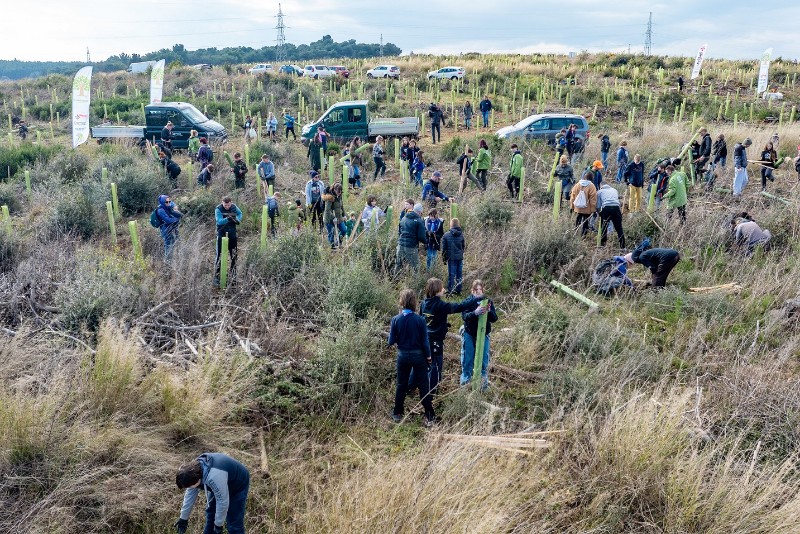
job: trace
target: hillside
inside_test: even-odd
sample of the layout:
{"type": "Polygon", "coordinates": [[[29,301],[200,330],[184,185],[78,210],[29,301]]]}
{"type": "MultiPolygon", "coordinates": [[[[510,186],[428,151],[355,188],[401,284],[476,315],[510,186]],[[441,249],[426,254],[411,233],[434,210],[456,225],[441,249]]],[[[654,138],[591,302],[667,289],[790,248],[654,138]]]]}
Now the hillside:
{"type": "MultiPolygon", "coordinates": [[[[183,170],[173,191],[159,163],[129,143],[89,143],[69,150],[70,78],[60,75],[0,84],[7,121],[23,116],[32,126],[25,143],[10,132],[0,140],[0,201],[11,213],[0,229],[0,381],[0,532],[173,532],[183,496],[175,485],[176,468],[206,451],[226,452],[248,466],[252,476],[246,521],[249,532],[629,532],[633,533],[796,532],[798,507],[798,289],[798,177],[791,162],[779,167],[764,197],[756,164],[742,198],[732,199],[733,145],[750,136],[752,160],[777,131],[779,156],[795,157],[800,131],[797,124],[796,64],[774,62],[769,79],[786,98],[781,102],[754,100],[755,62],[706,61],[702,77],[678,93],[675,79],[688,76],[691,59],[583,54],[573,59],[551,56],[399,57],[400,81],[367,80],[368,60],[350,60],[351,80],[313,80],[174,68],[165,75],[164,99],[187,101],[228,127],[233,137],[215,153],[215,165],[226,168],[224,153],[244,152],[241,115],[259,116],[261,137],[248,148],[250,170],[244,190],[235,190],[227,169],[218,171],[208,190],[194,182],[199,169],[180,151],[173,157],[183,170]],[[441,102],[449,119],[436,146],[426,131],[419,136],[430,170],[443,171],[442,191],[454,199],[466,240],[464,285],[481,278],[500,315],[492,330],[489,391],[458,386],[461,317],[451,315],[441,394],[434,401],[440,423],[427,429],[412,394],[403,423],[392,423],[396,351],[385,343],[401,289],[423,291],[429,273],[394,272],[398,216],[404,198],[420,199],[420,190],[402,179],[390,139],[385,180],[372,181],[372,158],[365,157],[364,188],[346,199],[345,211],[361,212],[368,194],[393,207],[393,220],[336,251],[308,224],[294,237],[281,217],[277,237],[262,241],[262,201],[256,189],[255,164],[260,153],[272,156],[283,203],[301,198],[310,168],[303,144],[262,137],[267,113],[289,111],[303,124],[337,101],[365,97],[374,115],[425,117],[430,101],[441,102]],[[492,132],[537,111],[582,113],[588,120],[592,138],[576,171],[600,157],[597,134],[609,134],[613,152],[621,141],[644,158],[646,173],[662,157],[676,156],[701,126],[728,139],[728,166],[709,189],[699,176],[689,191],[686,223],[660,209],[623,214],[627,250],[618,249],[615,235],[599,247],[593,233],[581,239],[566,205],[554,219],[550,179],[555,151],[540,142],[521,142],[525,179],[522,202],[509,200],[505,185],[513,139],[498,139],[492,132]],[[591,289],[591,272],[600,261],[631,250],[647,236],[658,247],[676,248],[682,257],[662,290],[645,288],[649,272],[639,264],[628,270],[635,286],[606,299],[591,289]],[[236,283],[224,290],[214,289],[214,208],[227,193],[242,210],[236,283]],[[485,138],[492,153],[488,191],[459,190],[455,157],[485,138]],[[164,264],[162,236],[147,221],[161,194],[169,193],[184,214],[171,264],[164,264]],[[773,234],[769,246],[748,256],[732,242],[730,219],[745,210],[773,234]],[[465,131],[458,110],[469,99],[474,108],[485,93],[494,101],[493,128],[465,131]],[[466,67],[467,82],[428,82],[426,72],[450,64],[466,67]],[[596,311],[553,289],[555,279],[600,304],[596,311]],[[120,212],[111,235],[106,203],[112,201],[111,182],[117,187],[120,212]],[[137,226],[143,254],[138,258],[128,223],[137,226]]],[[[142,124],[148,77],[101,73],[93,75],[91,123],[142,124]]],[[[202,501],[192,515],[188,532],[202,532],[202,501]]],[[[341,143],[331,143],[336,178],[341,176],[341,143]]],[[[440,257],[432,275],[448,280],[440,257]]],[[[446,224],[452,217],[450,203],[441,203],[446,224]]]]}

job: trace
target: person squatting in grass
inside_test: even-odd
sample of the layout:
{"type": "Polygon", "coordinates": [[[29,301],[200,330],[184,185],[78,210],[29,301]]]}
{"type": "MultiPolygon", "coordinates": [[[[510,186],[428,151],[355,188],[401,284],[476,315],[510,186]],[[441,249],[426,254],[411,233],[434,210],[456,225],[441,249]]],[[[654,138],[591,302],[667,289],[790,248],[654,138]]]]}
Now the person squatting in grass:
{"type": "Polygon", "coordinates": [[[463,278],[463,262],[465,246],[465,241],[458,218],[452,218],[450,222],[450,229],[443,237],[441,242],[442,258],[448,269],[448,283],[447,288],[449,293],[459,295],[461,294],[463,278]]]}
{"type": "Polygon", "coordinates": [[[397,380],[394,406],[392,416],[394,423],[400,423],[403,419],[405,398],[408,392],[410,375],[413,370],[422,405],[425,412],[423,422],[424,426],[429,426],[435,422],[436,418],[432,403],[428,379],[428,367],[433,363],[431,353],[427,327],[425,319],[413,311],[417,308],[417,298],[414,290],[406,289],[400,293],[399,305],[401,310],[399,314],[392,318],[389,331],[388,346],[397,345],[398,354],[396,364],[397,380]]]}
{"type": "Polygon", "coordinates": [[[422,189],[422,202],[427,203],[429,207],[434,208],[437,203],[437,199],[440,199],[444,201],[450,201],[449,197],[440,191],[439,190],[440,181],[442,176],[440,171],[434,171],[430,178],[424,185],[422,189]]]}
{"type": "Polygon", "coordinates": [[[174,526],[179,534],[186,534],[189,518],[201,488],[205,491],[206,497],[205,521],[204,534],[222,534],[226,523],[229,534],[245,534],[244,522],[246,503],[249,490],[250,476],[248,469],[241,463],[227,455],[220,453],[205,453],[189,464],[182,466],[177,472],[175,481],[178,488],[185,491],[179,518],[174,526]]]}
{"type": "Polygon", "coordinates": [[[638,263],[648,268],[651,272],[652,278],[650,284],[653,287],[664,287],[668,276],[680,260],[680,255],[678,251],[670,248],[650,248],[650,243],[649,239],[645,239],[632,253],[628,253],[624,257],[629,266],[638,263]]]}
{"type": "MultiPolygon", "coordinates": [[[[435,277],[427,280],[425,291],[425,298],[420,307],[420,312],[426,323],[432,361],[431,361],[429,384],[431,395],[436,395],[443,375],[443,358],[444,344],[449,328],[448,315],[470,311],[474,311],[478,305],[472,296],[468,297],[460,303],[447,302],[442,299],[445,293],[443,281],[435,277]]],[[[408,386],[413,389],[416,378],[413,371],[408,386]]]]}
{"type": "Polygon", "coordinates": [[[198,175],[196,179],[198,185],[202,187],[207,188],[211,185],[215,168],[214,164],[209,164],[204,167],[198,175]]]}
{"type": "Polygon", "coordinates": [[[316,220],[321,234],[323,230],[323,223],[324,201],[322,197],[325,187],[324,183],[319,178],[319,173],[313,169],[310,173],[310,179],[307,183],[305,189],[306,206],[310,212],[312,230],[316,220]]]}
{"type": "Polygon", "coordinates": [[[227,278],[232,281],[235,277],[237,254],[237,226],[241,223],[242,217],[242,212],[232,201],[231,197],[225,196],[220,204],[215,208],[216,230],[217,239],[216,244],[215,272],[213,286],[218,289],[220,285],[220,276],[222,252],[222,239],[227,236],[228,238],[228,250],[230,258],[229,271],[231,275],[227,278]]]}
{"type": "Polygon", "coordinates": [[[158,199],[159,205],[156,211],[156,216],[159,222],[159,230],[164,242],[164,258],[167,263],[171,260],[172,253],[176,242],[179,236],[178,229],[180,220],[183,215],[179,210],[169,195],[160,195],[158,199]]]}
{"type": "Polygon", "coordinates": [[[733,236],[733,245],[742,251],[745,257],[750,257],[757,246],[761,246],[766,250],[772,237],[771,232],[767,229],[762,229],[746,211],[741,214],[734,216],[731,222],[731,229],[733,236]]]}
{"type": "Polygon", "coordinates": [[[491,326],[498,318],[493,302],[489,299],[487,308],[480,305],[485,298],[483,282],[479,279],[475,279],[472,284],[471,291],[471,301],[467,308],[472,307],[472,311],[462,311],[463,325],[461,355],[461,367],[460,386],[467,385],[472,379],[476,354],[476,345],[478,333],[478,323],[481,315],[488,312],[482,358],[481,375],[481,390],[484,391],[489,387],[488,372],[490,353],[490,340],[491,326]]]}

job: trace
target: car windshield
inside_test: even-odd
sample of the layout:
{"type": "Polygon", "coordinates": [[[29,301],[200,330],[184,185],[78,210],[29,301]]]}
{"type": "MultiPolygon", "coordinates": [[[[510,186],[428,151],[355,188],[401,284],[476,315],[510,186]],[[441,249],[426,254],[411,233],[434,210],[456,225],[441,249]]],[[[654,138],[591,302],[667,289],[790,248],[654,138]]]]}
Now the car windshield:
{"type": "Polygon", "coordinates": [[[319,66],[315,66],[316,69],[323,70],[327,70],[327,67],[318,65],[319,66]]]}
{"type": "Polygon", "coordinates": [[[522,129],[527,127],[533,122],[533,118],[531,117],[526,117],[514,125],[515,130],[516,129],[522,129]]]}
{"type": "Polygon", "coordinates": [[[191,121],[196,124],[204,122],[210,120],[194,106],[190,106],[182,109],[183,114],[191,121]]]}

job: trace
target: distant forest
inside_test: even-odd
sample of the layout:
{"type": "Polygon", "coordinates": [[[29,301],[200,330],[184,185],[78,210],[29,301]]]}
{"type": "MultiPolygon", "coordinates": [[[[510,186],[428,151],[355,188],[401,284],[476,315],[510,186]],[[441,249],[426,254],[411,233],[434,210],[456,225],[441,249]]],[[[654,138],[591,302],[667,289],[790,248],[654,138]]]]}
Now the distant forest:
{"type": "MultiPolygon", "coordinates": [[[[165,59],[167,64],[179,62],[185,65],[204,63],[215,65],[268,62],[275,62],[277,58],[277,46],[268,46],[258,49],[250,47],[210,48],[189,51],[181,44],[176,44],[171,49],[167,48],[141,55],[123,53],[110,57],[104,61],[90,63],[96,72],[110,72],[128,69],[129,63],[152,60],[165,59]]],[[[336,43],[329,35],[325,35],[320,40],[307,44],[296,45],[288,43],[284,45],[283,58],[288,63],[299,62],[310,59],[335,58],[357,58],[376,57],[380,55],[380,44],[356,43],[355,39],[336,43]]],[[[42,76],[49,74],[72,74],[87,63],[66,61],[41,62],[10,60],[0,60],[0,79],[17,79],[42,76]]],[[[398,56],[402,49],[391,43],[386,43],[383,47],[383,55],[388,56],[398,56]]]]}

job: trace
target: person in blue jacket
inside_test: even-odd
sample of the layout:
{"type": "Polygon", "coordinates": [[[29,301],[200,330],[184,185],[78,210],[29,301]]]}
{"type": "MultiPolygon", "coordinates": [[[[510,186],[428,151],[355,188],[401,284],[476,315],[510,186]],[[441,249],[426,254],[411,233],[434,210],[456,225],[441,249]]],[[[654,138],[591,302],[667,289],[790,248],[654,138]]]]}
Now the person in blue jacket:
{"type": "Polygon", "coordinates": [[[246,502],[249,490],[250,476],[248,469],[241,463],[227,455],[220,453],[205,453],[192,462],[180,468],[176,475],[177,488],[185,491],[179,519],[174,525],[179,534],[183,534],[187,531],[189,518],[201,488],[205,491],[207,501],[204,534],[222,534],[226,522],[229,534],[245,534],[244,522],[246,502]]]}
{"type": "Polygon", "coordinates": [[[440,171],[434,171],[430,178],[424,185],[422,189],[422,201],[427,202],[430,207],[435,207],[437,202],[436,199],[440,199],[444,201],[449,201],[449,197],[443,193],[438,189],[442,175],[440,171]]]}
{"type": "Polygon", "coordinates": [[[220,285],[220,278],[222,241],[223,237],[228,237],[228,249],[230,257],[229,271],[231,274],[230,279],[232,280],[235,274],[237,255],[237,226],[241,223],[242,217],[242,212],[232,201],[231,197],[225,196],[222,200],[221,204],[215,208],[215,214],[217,233],[214,285],[217,289],[220,285]]]}
{"type": "Polygon", "coordinates": [[[623,140],[617,150],[616,156],[616,160],[618,167],[616,178],[616,183],[621,183],[627,166],[629,161],[629,153],[627,149],[627,141],[623,140]]]}
{"type": "Polygon", "coordinates": [[[296,134],[294,128],[296,119],[288,112],[284,112],[285,135],[285,139],[288,140],[289,133],[291,133],[295,141],[296,139],[296,134]]]}
{"type": "Polygon", "coordinates": [[[176,240],[178,239],[178,228],[180,220],[183,215],[177,208],[169,195],[160,195],[158,199],[159,206],[156,211],[156,214],[160,223],[159,230],[164,241],[165,261],[169,263],[176,240]]]}

